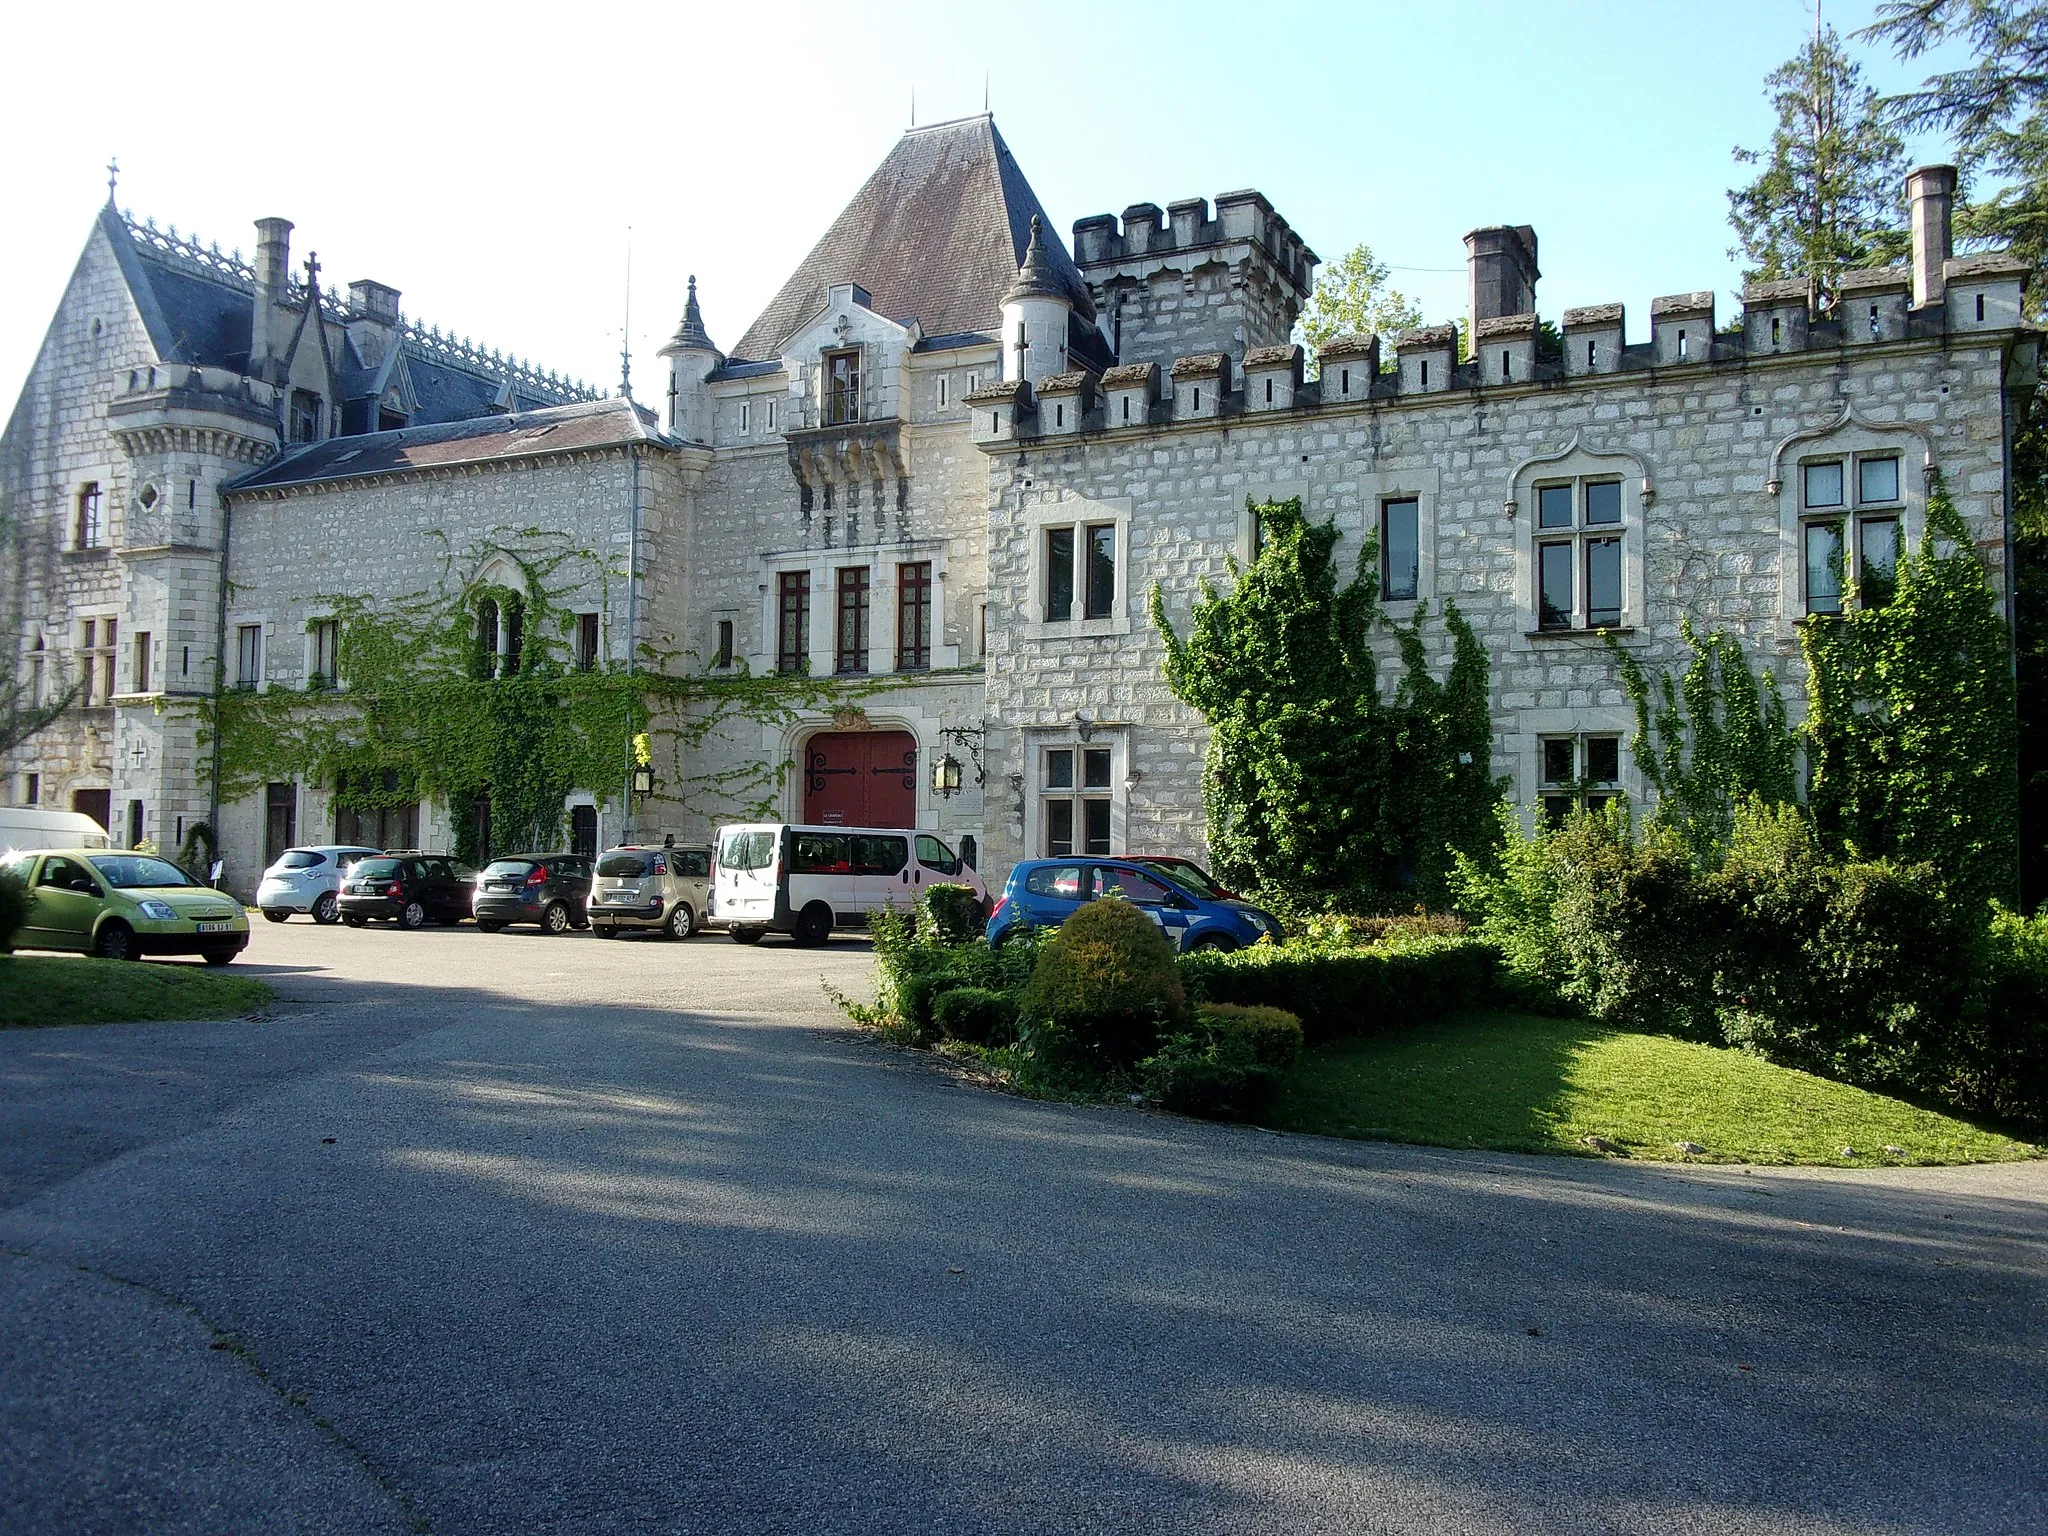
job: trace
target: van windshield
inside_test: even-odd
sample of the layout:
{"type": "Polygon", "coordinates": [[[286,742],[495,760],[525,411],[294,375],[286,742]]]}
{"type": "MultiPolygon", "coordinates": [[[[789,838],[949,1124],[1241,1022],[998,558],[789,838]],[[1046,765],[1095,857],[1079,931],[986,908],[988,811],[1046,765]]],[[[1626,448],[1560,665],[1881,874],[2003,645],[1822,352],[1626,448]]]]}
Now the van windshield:
{"type": "Polygon", "coordinates": [[[719,865],[726,869],[754,871],[768,868],[775,863],[777,836],[771,829],[733,831],[726,835],[719,852],[719,865]]]}
{"type": "Polygon", "coordinates": [[[599,861],[596,867],[596,874],[601,877],[619,879],[637,879],[648,873],[649,860],[645,855],[628,851],[607,852],[599,861]]]}

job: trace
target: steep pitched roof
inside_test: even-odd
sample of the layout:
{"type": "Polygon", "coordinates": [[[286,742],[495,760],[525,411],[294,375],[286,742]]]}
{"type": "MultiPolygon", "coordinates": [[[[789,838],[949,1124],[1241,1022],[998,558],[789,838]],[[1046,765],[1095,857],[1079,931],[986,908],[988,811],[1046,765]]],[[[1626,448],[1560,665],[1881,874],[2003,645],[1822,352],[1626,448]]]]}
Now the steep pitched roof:
{"type": "Polygon", "coordinates": [[[907,131],[731,352],[735,359],[773,358],[790,335],[825,306],[829,286],[854,281],[870,292],[873,310],[903,325],[917,320],[927,334],[994,333],[1000,325],[1000,297],[1014,282],[1027,248],[1033,215],[1044,219],[1046,258],[1077,307],[1092,317],[1093,305],[1085,284],[991,117],[985,115],[907,131]]]}

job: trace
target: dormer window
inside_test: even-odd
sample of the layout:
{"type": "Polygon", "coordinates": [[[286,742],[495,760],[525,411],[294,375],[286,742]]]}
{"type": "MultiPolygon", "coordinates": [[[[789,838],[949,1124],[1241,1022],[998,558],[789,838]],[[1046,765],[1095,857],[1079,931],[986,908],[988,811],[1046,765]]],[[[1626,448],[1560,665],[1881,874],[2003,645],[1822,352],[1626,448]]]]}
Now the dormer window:
{"type": "Polygon", "coordinates": [[[824,360],[825,396],[825,425],[852,424],[860,420],[860,353],[857,349],[826,353],[824,360]]]}
{"type": "Polygon", "coordinates": [[[294,389],[291,398],[291,442],[296,443],[309,443],[319,440],[321,400],[317,394],[308,390],[294,389]]]}

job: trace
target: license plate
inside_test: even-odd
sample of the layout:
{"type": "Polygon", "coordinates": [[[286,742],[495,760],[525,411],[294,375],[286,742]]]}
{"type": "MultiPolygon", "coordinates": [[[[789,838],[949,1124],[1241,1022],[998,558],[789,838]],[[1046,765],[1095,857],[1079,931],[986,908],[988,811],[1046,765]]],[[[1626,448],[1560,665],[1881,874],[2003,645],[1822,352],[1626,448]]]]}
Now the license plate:
{"type": "Polygon", "coordinates": [[[196,924],[196,931],[202,934],[227,932],[232,930],[232,923],[228,921],[220,921],[218,922],[201,922],[196,924]]]}

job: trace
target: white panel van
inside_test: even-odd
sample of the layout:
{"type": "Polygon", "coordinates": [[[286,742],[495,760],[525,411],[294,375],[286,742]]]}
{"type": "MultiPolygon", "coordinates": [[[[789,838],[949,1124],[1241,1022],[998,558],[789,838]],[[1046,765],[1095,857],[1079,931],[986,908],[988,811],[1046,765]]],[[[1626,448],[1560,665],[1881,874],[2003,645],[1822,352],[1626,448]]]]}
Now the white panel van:
{"type": "Polygon", "coordinates": [[[729,825],[718,829],[714,842],[710,901],[712,918],[726,924],[736,942],[753,943],[769,930],[792,934],[800,945],[824,944],[835,927],[864,925],[871,913],[887,908],[909,911],[927,884],[966,885],[985,906],[987,892],[979,874],[934,833],[920,830],[766,824],[729,825]]]}
{"type": "Polygon", "coordinates": [[[80,812],[30,807],[0,808],[0,852],[48,849],[105,849],[111,845],[108,833],[96,820],[80,812]]]}

